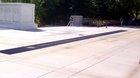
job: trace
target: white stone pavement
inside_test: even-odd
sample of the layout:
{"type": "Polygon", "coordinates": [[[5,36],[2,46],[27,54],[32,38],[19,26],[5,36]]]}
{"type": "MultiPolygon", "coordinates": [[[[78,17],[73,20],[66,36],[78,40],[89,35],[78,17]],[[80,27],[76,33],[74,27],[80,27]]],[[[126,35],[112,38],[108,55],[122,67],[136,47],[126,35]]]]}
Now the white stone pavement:
{"type": "Polygon", "coordinates": [[[109,32],[119,30],[129,30],[129,28],[114,27],[104,28],[106,27],[101,28],[89,27],[47,27],[43,28],[38,28],[41,30],[37,32],[23,31],[8,29],[0,29],[0,38],[1,36],[0,44],[1,42],[0,46],[0,50],[14,48],[22,46],[24,46],[43,43],[54,41],[66,39],[78,37],[94,34],[102,33],[105,32],[109,32]]]}
{"type": "Polygon", "coordinates": [[[140,35],[140,29],[127,28],[117,27],[100,28],[80,27],[74,27],[70,28],[64,27],[48,27],[44,28],[40,28],[40,29],[45,31],[36,32],[32,32],[22,31],[7,29],[1,29],[0,32],[0,50],[1,50],[18,47],[21,46],[25,46],[29,45],[36,44],[53,41],[65,39],[94,34],[111,31],[120,30],[128,30],[125,32],[95,38],[69,43],[51,47],[39,49],[21,53],[11,55],[7,55],[2,53],[0,55],[0,78],[139,78],[139,72],[140,72],[138,63],[140,59],[140,42],[140,38],[139,33],[140,35]]]}

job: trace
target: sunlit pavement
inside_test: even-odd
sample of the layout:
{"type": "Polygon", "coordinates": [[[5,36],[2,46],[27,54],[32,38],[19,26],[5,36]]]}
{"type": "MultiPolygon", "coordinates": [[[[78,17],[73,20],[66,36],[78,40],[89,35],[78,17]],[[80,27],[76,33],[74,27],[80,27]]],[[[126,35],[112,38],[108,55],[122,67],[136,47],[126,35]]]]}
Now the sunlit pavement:
{"type": "Polygon", "coordinates": [[[91,27],[46,27],[44,28],[40,28],[40,31],[32,32],[26,31],[22,31],[7,29],[1,29],[0,32],[0,50],[10,49],[18,47],[25,46],[47,42],[49,42],[66,39],[84,36],[88,35],[108,32],[120,30],[128,30],[125,32],[118,33],[97,37],[83,40],[64,44],[49,47],[38,49],[33,50],[20,53],[8,55],[9,54],[0,53],[0,78],[139,78],[140,76],[140,68],[139,64],[140,58],[140,29],[116,27],[109,27],[107,28],[103,27],[99,28],[91,27]]]}

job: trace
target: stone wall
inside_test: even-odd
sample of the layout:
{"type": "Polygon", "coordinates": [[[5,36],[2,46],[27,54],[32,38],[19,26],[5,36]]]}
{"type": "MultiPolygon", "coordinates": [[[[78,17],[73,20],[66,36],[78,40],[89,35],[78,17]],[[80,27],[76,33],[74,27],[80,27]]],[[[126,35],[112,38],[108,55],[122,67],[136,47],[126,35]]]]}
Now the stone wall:
{"type": "Polygon", "coordinates": [[[7,28],[17,29],[22,30],[36,30],[37,28],[36,24],[34,22],[34,15],[35,11],[34,13],[35,6],[34,4],[20,3],[0,3],[0,27],[7,28]]]}
{"type": "Polygon", "coordinates": [[[72,17],[73,25],[74,26],[82,26],[83,18],[83,16],[77,15],[71,15],[70,19],[70,21],[72,17]]]}

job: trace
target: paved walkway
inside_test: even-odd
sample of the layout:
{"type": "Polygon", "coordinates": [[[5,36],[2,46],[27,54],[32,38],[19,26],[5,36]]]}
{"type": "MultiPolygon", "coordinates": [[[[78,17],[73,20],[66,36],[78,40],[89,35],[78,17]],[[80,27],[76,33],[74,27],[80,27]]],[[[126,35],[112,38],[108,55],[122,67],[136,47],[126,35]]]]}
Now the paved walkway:
{"type": "Polygon", "coordinates": [[[52,30],[54,29],[48,28],[48,31],[36,32],[30,32],[11,30],[0,30],[0,32],[1,50],[6,49],[7,49],[25,45],[24,46],[35,43],[36,44],[41,43],[45,41],[48,42],[52,39],[55,41],[55,40],[71,38],[78,37],[82,35],[89,35],[94,33],[98,33],[110,31],[122,30],[128,30],[125,32],[119,33],[93,38],[75,42],[68,43],[51,47],[39,49],[34,50],[10,55],[1,53],[0,56],[0,78],[139,78],[140,68],[138,62],[139,64],[140,56],[140,38],[139,33],[140,35],[140,29],[122,28],[113,28],[113,27],[106,29],[102,28],[98,29],[94,28],[88,28],[74,29],[74,33],[69,34],[65,32],[64,32],[63,26],[61,29],[57,28],[60,33],[56,32],[56,29],[55,31],[56,33],[53,32],[53,35],[49,33],[44,33],[52,30]],[[7,37],[5,34],[3,33],[7,33],[7,37]],[[59,30],[63,30],[63,31],[59,31],[59,30]],[[96,31],[91,31],[94,30],[96,31]]]}
{"type": "Polygon", "coordinates": [[[104,27],[102,28],[86,27],[77,27],[79,28],[75,27],[47,27],[45,28],[40,28],[39,27],[40,31],[33,32],[21,31],[9,29],[0,29],[0,39],[1,37],[0,41],[1,45],[0,43],[0,50],[11,49],[11,48],[15,48],[23,46],[27,46],[37,44],[45,43],[55,41],[66,39],[72,38],[85,36],[95,34],[101,33],[114,31],[121,30],[127,30],[128,28],[113,27],[105,28],[104,27]]]}

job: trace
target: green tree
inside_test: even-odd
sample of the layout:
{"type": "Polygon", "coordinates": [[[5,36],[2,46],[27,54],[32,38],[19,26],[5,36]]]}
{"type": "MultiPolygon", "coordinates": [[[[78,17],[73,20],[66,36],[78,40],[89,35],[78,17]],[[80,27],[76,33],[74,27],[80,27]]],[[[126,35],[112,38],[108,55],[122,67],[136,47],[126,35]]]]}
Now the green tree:
{"type": "Polygon", "coordinates": [[[107,4],[108,6],[108,14],[110,14],[109,17],[112,18],[116,18],[114,19],[118,18],[117,19],[122,17],[127,18],[137,18],[138,14],[139,16],[140,5],[140,1],[138,0],[108,0],[107,4]]]}
{"type": "Polygon", "coordinates": [[[43,0],[33,0],[35,1],[32,0],[28,3],[34,3],[36,5],[35,10],[35,18],[36,24],[37,22],[39,26],[45,25],[46,24],[44,20],[44,16],[46,15],[46,10],[45,6],[46,8],[45,1],[43,0]]]}
{"type": "Polygon", "coordinates": [[[71,4],[73,8],[73,10],[72,14],[79,15],[83,15],[85,17],[92,16],[93,11],[93,7],[92,2],[94,0],[71,0],[72,3],[71,4]]]}
{"type": "Polygon", "coordinates": [[[121,10],[120,11],[122,12],[120,13],[122,17],[129,17],[133,16],[132,12],[134,8],[134,0],[120,0],[120,4],[121,8],[120,7],[121,10]]]}
{"type": "Polygon", "coordinates": [[[107,0],[95,0],[96,15],[98,17],[103,18],[107,16],[107,7],[106,3],[107,5],[107,0]]]}
{"type": "Polygon", "coordinates": [[[107,14],[108,12],[107,16],[112,19],[119,19],[121,16],[120,12],[121,13],[120,7],[121,9],[120,2],[119,0],[107,0],[107,14]]]}
{"type": "Polygon", "coordinates": [[[122,17],[133,18],[137,19],[140,12],[140,0],[2,0],[2,2],[17,2],[30,3],[34,3],[36,6],[36,22],[40,25],[49,24],[53,24],[66,25],[69,19],[69,16],[73,14],[78,15],[83,15],[85,17],[89,17],[93,18],[94,17],[107,18],[114,19],[118,19],[122,17]]]}
{"type": "Polygon", "coordinates": [[[136,19],[138,19],[138,15],[140,14],[140,0],[134,0],[134,10],[133,11],[135,20],[136,19]]]}
{"type": "Polygon", "coordinates": [[[46,13],[45,18],[46,16],[45,20],[47,23],[52,24],[59,22],[65,21],[67,16],[68,16],[69,12],[69,6],[67,2],[69,0],[46,0],[45,3],[46,3],[46,7],[45,7],[46,9],[46,13]]]}

